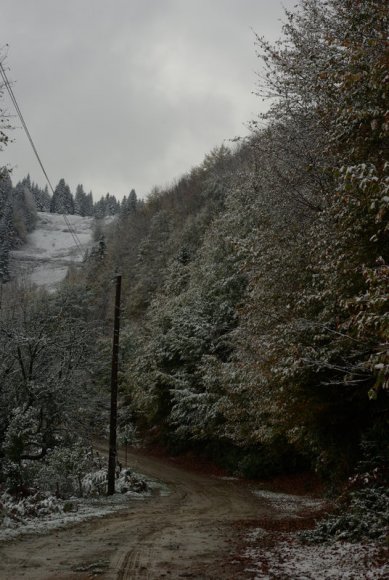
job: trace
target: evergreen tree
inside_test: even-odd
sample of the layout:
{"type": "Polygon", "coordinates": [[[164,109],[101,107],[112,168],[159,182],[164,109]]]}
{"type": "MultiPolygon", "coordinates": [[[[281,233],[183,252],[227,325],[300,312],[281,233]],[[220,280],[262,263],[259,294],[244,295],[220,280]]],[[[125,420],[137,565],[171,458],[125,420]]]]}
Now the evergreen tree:
{"type": "Polygon", "coordinates": [[[138,203],[136,192],[133,188],[129,193],[128,198],[125,195],[124,197],[121,204],[120,205],[120,213],[121,217],[124,217],[129,215],[137,211],[138,203]]]}
{"type": "Polygon", "coordinates": [[[97,201],[94,205],[94,209],[93,213],[96,218],[100,219],[106,216],[106,210],[107,212],[106,205],[106,199],[103,195],[98,202],[97,201]]]}
{"type": "Polygon", "coordinates": [[[74,202],[74,213],[78,215],[84,216],[88,215],[87,212],[87,197],[82,185],[78,185],[76,189],[75,197],[74,202]]]}
{"type": "Polygon", "coordinates": [[[85,215],[90,216],[92,216],[94,212],[93,196],[91,191],[90,193],[86,195],[85,206],[85,215]]]}
{"type": "Polygon", "coordinates": [[[0,177],[0,216],[2,216],[5,208],[6,204],[12,200],[12,196],[13,188],[11,179],[10,175],[8,171],[4,170],[3,174],[0,177]]]}
{"type": "Polygon", "coordinates": [[[106,199],[106,215],[110,215],[112,216],[117,214],[120,209],[120,203],[117,201],[115,196],[108,193],[107,192],[106,199]]]}
{"type": "Polygon", "coordinates": [[[15,187],[13,197],[14,223],[19,238],[25,241],[27,233],[31,232],[35,227],[37,216],[37,210],[34,196],[31,191],[32,187],[29,179],[18,183],[15,187]],[[27,186],[29,182],[31,186],[27,186]]]}
{"type": "Polygon", "coordinates": [[[39,199],[40,201],[40,205],[43,209],[39,211],[49,212],[50,210],[50,205],[51,197],[48,190],[48,186],[46,185],[44,189],[40,191],[39,199]]]}
{"type": "Polygon", "coordinates": [[[0,220],[0,282],[3,283],[8,282],[10,278],[9,265],[9,253],[13,246],[16,235],[15,232],[13,220],[13,211],[11,199],[8,199],[3,207],[3,209],[0,220]]]}
{"type": "Polygon", "coordinates": [[[73,196],[68,185],[66,184],[64,179],[62,178],[55,189],[54,194],[51,200],[50,205],[50,213],[70,214],[74,214],[74,201],[73,196]]]}
{"type": "Polygon", "coordinates": [[[13,218],[12,195],[13,191],[11,179],[8,171],[4,171],[0,178],[0,282],[5,283],[10,279],[9,266],[9,253],[13,245],[15,237],[13,218]]]}

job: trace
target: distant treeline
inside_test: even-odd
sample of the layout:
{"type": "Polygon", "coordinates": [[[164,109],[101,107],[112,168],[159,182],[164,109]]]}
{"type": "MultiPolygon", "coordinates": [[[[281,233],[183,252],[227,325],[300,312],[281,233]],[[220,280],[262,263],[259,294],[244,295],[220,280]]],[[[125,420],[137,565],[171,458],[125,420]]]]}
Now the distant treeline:
{"type": "Polygon", "coordinates": [[[10,174],[4,169],[0,176],[0,282],[7,282],[9,278],[9,251],[26,241],[26,234],[34,230],[37,219],[37,212],[46,212],[73,215],[90,216],[98,219],[119,214],[124,215],[131,210],[133,205],[138,203],[135,191],[131,190],[128,196],[124,197],[122,201],[117,200],[115,196],[108,193],[98,201],[94,203],[92,192],[85,193],[82,185],[78,185],[74,196],[65,180],[61,178],[52,195],[50,195],[47,186],[43,189],[32,181],[29,175],[13,186],[10,174]]]}
{"type": "Polygon", "coordinates": [[[117,214],[126,211],[128,205],[132,203],[131,198],[136,195],[134,190],[132,189],[128,197],[126,196],[120,201],[113,195],[109,193],[102,197],[96,202],[94,202],[92,192],[85,193],[82,183],[78,185],[74,194],[71,190],[65,179],[61,178],[52,195],[50,195],[47,185],[42,189],[32,181],[29,175],[23,179],[13,188],[9,173],[5,172],[0,182],[0,195],[3,199],[13,191],[16,193],[27,192],[28,197],[35,203],[35,207],[38,212],[46,212],[85,216],[93,216],[99,218],[117,214]]]}

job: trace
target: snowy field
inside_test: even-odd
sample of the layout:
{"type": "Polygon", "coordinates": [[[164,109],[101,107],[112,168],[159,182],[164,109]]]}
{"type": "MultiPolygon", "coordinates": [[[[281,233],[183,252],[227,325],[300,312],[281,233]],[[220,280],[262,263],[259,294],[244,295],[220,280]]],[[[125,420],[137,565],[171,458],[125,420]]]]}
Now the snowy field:
{"type": "Polygon", "coordinates": [[[80,245],[80,249],[65,221],[64,215],[39,212],[36,229],[27,236],[27,243],[19,249],[12,252],[12,259],[11,268],[14,275],[26,277],[38,286],[44,286],[49,290],[53,291],[56,287],[65,277],[69,266],[74,263],[81,262],[87,249],[92,248],[92,242],[94,218],[75,215],[67,215],[66,217],[80,245]]]}

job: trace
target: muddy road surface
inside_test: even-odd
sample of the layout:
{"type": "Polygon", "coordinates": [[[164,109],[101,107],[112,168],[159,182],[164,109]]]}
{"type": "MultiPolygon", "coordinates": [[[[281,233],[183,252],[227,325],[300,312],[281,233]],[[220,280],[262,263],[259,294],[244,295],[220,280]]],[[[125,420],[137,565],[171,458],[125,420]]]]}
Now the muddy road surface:
{"type": "Polygon", "coordinates": [[[177,466],[166,460],[129,453],[128,464],[139,472],[167,483],[171,494],[154,496],[142,501],[130,501],[127,509],[110,515],[58,530],[43,536],[25,536],[19,539],[0,544],[0,576],[1,580],[38,579],[57,580],[84,579],[96,577],[103,579],[133,579],[188,578],[220,580],[250,577],[237,575],[229,563],[234,537],[234,522],[248,521],[262,517],[277,517],[273,507],[256,498],[244,483],[195,473],[177,466]]]}

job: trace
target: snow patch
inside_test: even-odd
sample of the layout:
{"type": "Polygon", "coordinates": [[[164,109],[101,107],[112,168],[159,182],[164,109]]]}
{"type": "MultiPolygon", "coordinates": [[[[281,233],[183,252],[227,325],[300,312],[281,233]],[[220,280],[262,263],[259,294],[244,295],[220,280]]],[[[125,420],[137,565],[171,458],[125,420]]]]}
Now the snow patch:
{"type": "Polygon", "coordinates": [[[101,470],[86,475],[83,480],[83,487],[89,497],[71,497],[67,499],[60,499],[47,492],[38,491],[34,494],[21,498],[16,498],[5,492],[0,495],[0,541],[9,540],[20,535],[31,534],[46,534],[52,530],[93,518],[99,518],[114,512],[128,508],[129,501],[138,500],[143,500],[155,494],[165,496],[169,494],[167,486],[158,481],[147,478],[129,469],[123,469],[115,482],[116,493],[112,496],[105,496],[107,477],[107,470],[101,470]]]}
{"type": "Polygon", "coordinates": [[[315,510],[323,508],[328,504],[324,500],[313,498],[309,496],[300,496],[273,492],[266,490],[256,490],[252,490],[253,494],[259,499],[270,503],[278,511],[285,512],[292,514],[306,510],[315,510]]]}
{"type": "MultiPolygon", "coordinates": [[[[266,542],[258,546],[251,545],[245,550],[244,557],[251,561],[246,571],[254,573],[257,580],[287,578],[305,580],[337,580],[342,579],[363,580],[383,578],[389,578],[389,566],[387,562],[382,563],[382,550],[372,543],[359,543],[355,544],[338,542],[333,544],[317,545],[303,545],[294,537],[290,534],[280,534],[274,546],[266,542]]],[[[251,532],[248,538],[250,545],[258,541],[269,535],[265,530],[260,528],[251,532]]]]}

